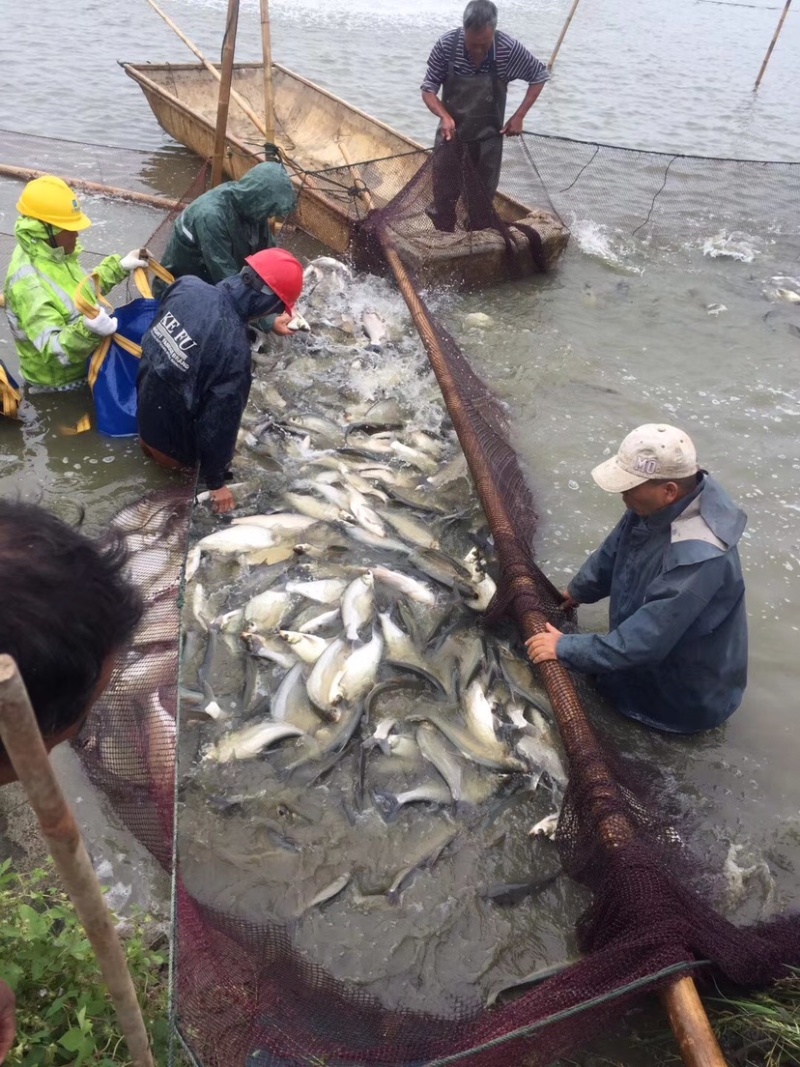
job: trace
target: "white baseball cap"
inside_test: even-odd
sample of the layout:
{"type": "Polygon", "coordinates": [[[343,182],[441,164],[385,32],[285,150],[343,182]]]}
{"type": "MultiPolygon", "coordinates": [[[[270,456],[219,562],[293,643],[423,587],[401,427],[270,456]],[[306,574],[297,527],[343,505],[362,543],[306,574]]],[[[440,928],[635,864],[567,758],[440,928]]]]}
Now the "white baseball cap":
{"type": "Polygon", "coordinates": [[[652,479],[680,479],[697,473],[698,467],[695,447],[687,434],[675,427],[663,424],[645,424],[632,431],[622,442],[616,455],[594,468],[591,473],[598,486],[609,493],[622,493],[652,479]]]}

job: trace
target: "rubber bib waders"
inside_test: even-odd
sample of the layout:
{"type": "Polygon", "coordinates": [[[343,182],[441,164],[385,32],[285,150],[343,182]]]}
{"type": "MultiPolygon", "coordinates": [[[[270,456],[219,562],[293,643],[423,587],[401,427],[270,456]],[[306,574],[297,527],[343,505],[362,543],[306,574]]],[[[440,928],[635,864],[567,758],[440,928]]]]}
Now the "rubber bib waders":
{"type": "Polygon", "coordinates": [[[435,139],[435,147],[446,146],[434,154],[433,174],[434,206],[430,214],[438,230],[453,232],[456,221],[456,205],[464,187],[466,155],[479,177],[483,188],[472,188],[473,183],[467,183],[466,195],[470,229],[479,229],[491,225],[491,203],[498,186],[504,141],[500,134],[504,121],[507,91],[507,84],[498,77],[494,48],[492,44],[490,73],[471,76],[457,75],[454,70],[458,47],[464,48],[462,31],[455,38],[442,91],[442,102],[456,123],[456,138],[449,142],[444,142],[440,126],[435,139]]]}

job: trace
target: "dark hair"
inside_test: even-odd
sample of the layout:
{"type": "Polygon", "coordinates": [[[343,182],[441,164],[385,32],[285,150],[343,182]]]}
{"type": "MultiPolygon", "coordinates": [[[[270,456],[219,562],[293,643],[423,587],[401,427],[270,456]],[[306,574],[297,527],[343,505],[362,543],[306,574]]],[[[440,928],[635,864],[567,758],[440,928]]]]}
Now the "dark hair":
{"type": "Polygon", "coordinates": [[[674,483],[678,488],[680,496],[684,496],[694,491],[698,484],[702,478],[702,472],[699,471],[695,474],[680,478],[671,478],[649,479],[647,484],[660,485],[674,483]]]}
{"type": "Polygon", "coordinates": [[[128,552],[121,535],[96,542],[37,505],[0,498],[0,653],[10,654],[17,663],[44,737],[57,734],[75,723],[85,713],[107,657],[128,643],[143,613],[142,599],[125,574],[128,552]]]}
{"type": "Polygon", "coordinates": [[[492,30],[496,29],[498,12],[495,4],[489,0],[470,0],[465,9],[463,17],[463,26],[465,30],[480,30],[490,26],[492,30]]]}

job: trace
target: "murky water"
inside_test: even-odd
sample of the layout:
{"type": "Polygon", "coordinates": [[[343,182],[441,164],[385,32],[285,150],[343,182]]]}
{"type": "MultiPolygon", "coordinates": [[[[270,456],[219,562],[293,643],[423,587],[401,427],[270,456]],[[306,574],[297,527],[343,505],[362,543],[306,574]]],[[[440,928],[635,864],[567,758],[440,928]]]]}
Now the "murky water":
{"type": "MultiPolygon", "coordinates": [[[[797,442],[800,307],[770,298],[774,276],[799,277],[797,202],[769,221],[751,206],[774,200],[776,186],[754,174],[746,203],[739,190],[720,219],[718,173],[709,168],[705,184],[713,209],[647,243],[587,210],[576,214],[571,249],[553,275],[471,296],[440,295],[436,306],[479,369],[512,406],[519,452],[536,492],[541,518],[537,547],[542,566],[556,583],[565,582],[618,516],[619,502],[595,489],[588,472],[638,422],[663,419],[685,426],[696,440],[701,460],[749,511],[749,525],[742,548],[751,628],[750,682],[743,706],[724,729],[696,740],[667,739],[604,715],[600,720],[622,747],[658,764],[672,777],[686,807],[698,812],[697,846],[720,868],[734,843],[740,868],[766,863],[731,892],[731,914],[750,919],[794,903],[800,851],[800,789],[796,775],[800,546],[796,530],[800,457],[797,442]],[[492,315],[494,328],[467,331],[462,317],[475,309],[492,315]],[[749,223],[761,217],[758,228],[736,224],[739,207],[749,223]]],[[[619,0],[599,5],[583,0],[563,47],[553,79],[527,120],[535,131],[648,149],[761,159],[800,159],[800,14],[790,13],[758,94],[751,87],[779,16],[772,3],[744,8],[695,0],[663,0],[636,7],[619,0]]],[[[4,125],[31,133],[139,147],[147,152],[148,184],[169,190],[177,158],[136,88],[112,60],[190,61],[192,57],[147,5],[94,0],[78,7],[38,0],[30,5],[4,4],[0,58],[8,82],[4,125]],[[72,43],[53,64],[37,62],[43,26],[72,43]]],[[[434,127],[417,94],[428,50],[436,36],[457,22],[462,4],[436,0],[377,5],[363,0],[273,0],[272,27],[274,58],[420,140],[430,141],[434,127]]],[[[142,463],[133,444],[63,434],[90,405],[87,395],[36,399],[23,427],[1,424],[0,491],[33,494],[68,515],[84,505],[90,524],[101,524],[118,505],[163,478],[142,463]]],[[[155,213],[91,199],[86,206],[95,223],[85,242],[92,252],[125,251],[147,237],[158,219],[155,213]]],[[[569,6],[566,0],[508,1],[501,5],[501,24],[547,58],[569,6]]],[[[211,59],[218,58],[225,4],[183,0],[168,12],[211,59]]],[[[241,6],[239,59],[259,57],[258,4],[241,6]]],[[[11,231],[18,185],[0,185],[0,231],[11,231]]],[[[631,195],[621,167],[603,195],[615,206],[631,195]]],[[[604,626],[604,608],[583,609],[584,626],[604,626]]],[[[0,354],[13,365],[3,324],[0,354]]]]}

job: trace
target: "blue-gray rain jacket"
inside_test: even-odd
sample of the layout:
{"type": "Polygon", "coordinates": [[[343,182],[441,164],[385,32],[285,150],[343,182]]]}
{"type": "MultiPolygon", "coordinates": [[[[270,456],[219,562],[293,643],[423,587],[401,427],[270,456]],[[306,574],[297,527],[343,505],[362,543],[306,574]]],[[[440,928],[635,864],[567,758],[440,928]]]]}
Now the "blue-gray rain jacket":
{"type": "Polygon", "coordinates": [[[250,392],[252,356],[246,328],[247,322],[266,314],[283,312],[285,306],[272,291],[263,292],[247,287],[239,273],[213,286],[192,276],[177,279],[163,294],[153,323],[142,339],[142,352],[137,375],[137,415],[140,440],[190,468],[197,465],[209,489],[218,489],[224,485],[226,469],[233,456],[239,425],[250,392]]]}
{"type": "Polygon", "coordinates": [[[573,670],[595,675],[598,687],[622,714],[664,731],[688,734],[718,726],[734,712],[742,700],[747,675],[747,631],[743,577],[737,546],[746,524],[746,516],[714,479],[706,473],[693,494],[645,519],[628,510],[601,546],[588,559],[567,589],[580,603],[592,603],[609,596],[610,633],[564,635],[558,642],[557,659],[573,670]]]}

